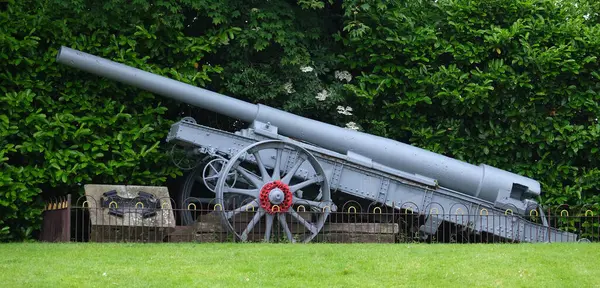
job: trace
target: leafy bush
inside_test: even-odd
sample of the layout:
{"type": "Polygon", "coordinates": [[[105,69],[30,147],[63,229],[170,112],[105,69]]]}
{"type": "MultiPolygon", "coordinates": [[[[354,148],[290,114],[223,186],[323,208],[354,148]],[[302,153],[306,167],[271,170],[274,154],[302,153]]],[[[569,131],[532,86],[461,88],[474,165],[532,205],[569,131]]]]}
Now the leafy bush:
{"type": "MultiPolygon", "coordinates": [[[[253,3],[246,1],[124,1],[52,0],[48,1],[11,1],[0,7],[0,87],[0,195],[0,240],[17,240],[29,238],[40,225],[41,199],[70,193],[81,196],[83,183],[102,183],[164,185],[167,179],[182,175],[167,156],[168,146],[163,143],[171,123],[184,116],[198,117],[201,123],[221,119],[213,114],[130,87],[54,63],[57,49],[64,45],[181,81],[252,101],[262,101],[285,106],[296,112],[315,113],[307,104],[329,113],[329,118],[339,117],[334,108],[324,108],[315,97],[320,90],[331,89],[320,77],[329,71],[323,66],[333,56],[326,54],[313,55],[328,48],[318,48],[323,32],[318,19],[324,11],[311,9],[312,1],[301,1],[302,6],[279,1],[253,3]],[[305,73],[300,67],[315,67],[313,73],[305,73]]],[[[344,99],[330,92],[329,106],[339,103],[344,99]]],[[[220,124],[220,128],[231,130],[233,126],[220,124]]],[[[338,80],[332,87],[343,88],[338,80]]]]}
{"type": "Polygon", "coordinates": [[[69,69],[54,62],[58,46],[64,45],[106,57],[197,85],[203,85],[209,78],[208,74],[221,72],[218,68],[207,66],[195,70],[194,63],[201,51],[209,51],[222,44],[230,31],[203,37],[185,37],[178,27],[183,25],[183,15],[164,6],[116,5],[112,8],[109,1],[102,7],[84,5],[82,1],[9,2],[6,10],[0,14],[0,66],[4,68],[0,74],[0,103],[0,135],[0,165],[2,172],[0,179],[0,239],[22,239],[30,237],[32,230],[38,228],[41,209],[39,194],[42,190],[46,197],[71,193],[79,195],[82,183],[111,183],[160,185],[168,178],[182,173],[169,164],[165,146],[161,145],[178,108],[176,104],[132,88],[69,69]],[[175,113],[167,114],[167,107],[171,107],[175,113]]]}
{"type": "Polygon", "coordinates": [[[357,81],[347,86],[355,95],[356,105],[363,107],[359,116],[366,129],[388,137],[399,139],[430,150],[473,163],[485,163],[539,180],[545,192],[544,201],[549,204],[598,205],[600,181],[599,157],[600,125],[598,121],[600,81],[600,26],[589,17],[589,10],[578,9],[572,2],[544,0],[500,0],[486,1],[440,0],[436,1],[345,1],[345,33],[339,36],[347,48],[345,63],[353,68],[357,81]]]}
{"type": "Polygon", "coordinates": [[[416,1],[330,0],[213,1],[81,0],[11,1],[0,3],[0,181],[0,240],[26,239],[40,226],[41,199],[68,193],[80,195],[83,183],[109,183],[163,185],[167,179],[182,175],[167,157],[168,146],[163,142],[172,122],[189,115],[204,124],[229,131],[237,128],[234,120],[56,64],[54,59],[60,44],[251,102],[259,102],[308,117],[381,135],[473,163],[485,163],[541,180],[546,204],[597,205],[600,182],[598,159],[599,122],[599,18],[595,1],[513,0],[472,1],[460,0],[416,1]]]}

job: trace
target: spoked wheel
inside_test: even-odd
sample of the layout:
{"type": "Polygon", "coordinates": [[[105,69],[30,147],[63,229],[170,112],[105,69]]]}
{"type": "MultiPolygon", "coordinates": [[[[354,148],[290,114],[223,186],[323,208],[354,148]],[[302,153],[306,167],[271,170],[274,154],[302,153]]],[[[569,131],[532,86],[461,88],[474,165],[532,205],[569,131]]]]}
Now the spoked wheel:
{"type": "Polygon", "coordinates": [[[183,146],[179,144],[173,144],[171,150],[169,154],[172,162],[176,167],[182,170],[187,171],[192,170],[196,168],[201,165],[203,160],[200,153],[198,153],[198,149],[194,147],[188,146],[183,146]]]}
{"type": "MultiPolygon", "coordinates": [[[[201,160],[203,164],[188,173],[183,182],[178,195],[178,202],[181,219],[181,225],[192,225],[197,219],[202,214],[219,209],[215,197],[215,186],[220,176],[221,171],[227,162],[227,159],[219,156],[214,157],[208,156],[201,160]]],[[[232,195],[233,197],[226,198],[224,203],[238,203],[248,197],[241,195],[232,195]]],[[[228,181],[237,182],[238,177],[236,172],[228,174],[228,181]]]]}
{"type": "Polygon", "coordinates": [[[247,181],[238,181],[234,185],[229,184],[226,177],[220,177],[216,186],[217,201],[223,205],[223,199],[232,194],[244,195],[249,197],[236,209],[230,210],[224,209],[221,214],[224,223],[241,241],[248,241],[250,233],[259,225],[264,218],[264,230],[260,229],[258,235],[266,241],[270,240],[274,224],[278,225],[290,242],[309,242],[319,233],[331,211],[337,210],[332,201],[327,178],[320,164],[310,153],[301,147],[290,143],[274,140],[270,140],[253,144],[242,150],[236,155],[232,157],[222,171],[222,175],[228,175],[233,171],[237,171],[240,177],[247,181]],[[235,217],[243,212],[253,215],[248,224],[244,223],[240,229],[235,229],[234,224],[240,221],[235,217]]]}
{"type": "MultiPolygon", "coordinates": [[[[221,175],[222,170],[228,161],[228,160],[222,157],[218,157],[208,162],[204,167],[202,177],[203,181],[205,185],[210,191],[214,193],[216,184],[221,175]]],[[[237,180],[237,172],[233,171],[227,175],[230,177],[227,182],[233,181],[233,186],[237,180]]]]}

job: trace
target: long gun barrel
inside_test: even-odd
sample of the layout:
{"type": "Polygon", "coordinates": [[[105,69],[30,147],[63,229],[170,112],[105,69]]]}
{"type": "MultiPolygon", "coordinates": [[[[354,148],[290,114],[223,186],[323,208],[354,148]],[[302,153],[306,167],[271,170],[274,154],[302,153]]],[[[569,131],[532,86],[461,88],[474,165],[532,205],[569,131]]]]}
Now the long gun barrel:
{"type": "Polygon", "coordinates": [[[477,166],[393,140],[328,124],[296,115],[261,104],[253,104],[128,66],[66,47],[61,47],[55,60],[59,63],[130,85],[167,97],[247,122],[259,121],[276,126],[280,134],[312,143],[323,148],[344,154],[352,152],[368,158],[375,162],[400,170],[436,179],[439,185],[492,202],[496,200],[500,190],[513,190],[514,183],[520,185],[523,193],[531,197],[540,195],[541,189],[538,181],[483,164],[477,166]]]}

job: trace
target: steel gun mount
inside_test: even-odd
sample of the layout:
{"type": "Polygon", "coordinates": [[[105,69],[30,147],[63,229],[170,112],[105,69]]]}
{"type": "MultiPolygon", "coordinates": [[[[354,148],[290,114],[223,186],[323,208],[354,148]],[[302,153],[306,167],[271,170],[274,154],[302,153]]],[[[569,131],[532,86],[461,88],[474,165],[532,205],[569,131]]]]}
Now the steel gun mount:
{"type": "Polygon", "coordinates": [[[489,233],[499,238],[522,242],[577,241],[577,235],[549,227],[542,210],[534,199],[541,194],[540,182],[483,164],[477,166],[393,140],[348,129],[313,120],[260,104],[252,104],[66,47],[61,47],[55,60],[59,63],[250,123],[249,128],[233,133],[199,125],[189,116],[172,125],[167,141],[186,148],[184,157],[209,157],[207,164],[197,168],[197,163],[189,167],[203,173],[191,173],[186,185],[199,179],[213,192],[218,206],[226,208],[231,195],[235,195],[244,202],[235,209],[222,209],[221,216],[226,226],[244,241],[250,231],[264,216],[266,223],[265,239],[269,239],[274,221],[278,221],[290,240],[295,239],[287,224],[291,219],[303,224],[306,231],[302,233],[304,242],[311,241],[322,228],[330,212],[338,210],[342,199],[353,199],[364,205],[375,203],[379,209],[394,209],[422,217],[424,222],[416,228],[423,239],[435,234],[442,223],[449,223],[475,234],[489,233]],[[233,217],[242,211],[256,211],[249,225],[240,233],[233,228],[233,217]],[[312,217],[302,216],[297,211],[313,212],[312,217]],[[538,215],[541,221],[532,221],[528,218],[533,214],[538,215]]]}

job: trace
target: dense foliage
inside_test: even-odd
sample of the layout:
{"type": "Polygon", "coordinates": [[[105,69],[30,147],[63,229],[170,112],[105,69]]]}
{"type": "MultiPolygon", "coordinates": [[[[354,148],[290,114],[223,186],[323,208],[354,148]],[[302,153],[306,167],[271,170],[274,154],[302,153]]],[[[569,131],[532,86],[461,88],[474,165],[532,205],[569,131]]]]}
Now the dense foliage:
{"type": "Polygon", "coordinates": [[[189,115],[208,125],[227,130],[235,129],[235,121],[54,63],[57,49],[61,44],[252,102],[259,102],[312,118],[389,137],[473,163],[486,163],[540,180],[546,193],[544,200],[550,204],[598,205],[599,174],[599,86],[600,16],[596,0],[388,1],[360,0],[336,1],[303,0],[229,1],[72,0],[10,1],[0,4],[0,167],[0,240],[29,238],[39,224],[42,197],[81,192],[81,185],[88,183],[114,183],[160,185],[182,173],[170,162],[164,140],[171,122],[189,115]]]}
{"type": "Polygon", "coordinates": [[[600,93],[600,26],[590,20],[590,10],[578,9],[573,3],[541,0],[502,0],[482,1],[440,0],[438,1],[356,1],[355,5],[347,2],[346,15],[350,20],[346,24],[347,35],[343,37],[347,64],[357,76],[355,82],[348,86],[356,95],[355,100],[362,108],[360,118],[367,129],[389,137],[400,139],[430,150],[473,163],[484,163],[531,177],[542,182],[546,202],[554,204],[597,204],[600,184],[599,155],[600,125],[598,121],[600,93]]]}
{"type": "Polygon", "coordinates": [[[117,61],[178,80],[252,101],[261,101],[297,112],[307,111],[308,116],[326,118],[333,121],[340,116],[331,107],[344,99],[331,91],[342,88],[341,84],[332,80],[334,75],[329,64],[336,55],[327,50],[334,45],[328,26],[322,23],[329,20],[324,9],[312,10],[310,2],[297,3],[253,1],[128,1],[48,0],[44,1],[10,1],[1,7],[0,21],[0,147],[0,239],[26,239],[39,225],[42,198],[69,193],[80,195],[83,185],[89,183],[110,183],[163,185],[167,179],[182,175],[168,157],[169,148],[164,141],[171,122],[185,116],[191,116],[223,129],[231,130],[232,121],[161,97],[56,64],[54,60],[58,48],[63,45],[117,61]],[[329,91],[328,108],[315,96],[322,91],[329,91]]]}

